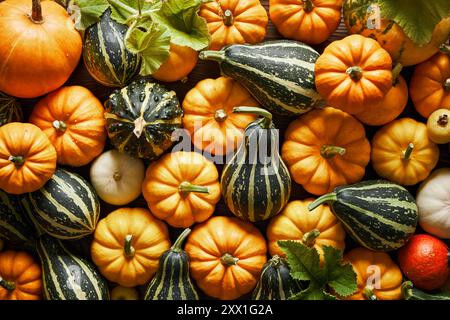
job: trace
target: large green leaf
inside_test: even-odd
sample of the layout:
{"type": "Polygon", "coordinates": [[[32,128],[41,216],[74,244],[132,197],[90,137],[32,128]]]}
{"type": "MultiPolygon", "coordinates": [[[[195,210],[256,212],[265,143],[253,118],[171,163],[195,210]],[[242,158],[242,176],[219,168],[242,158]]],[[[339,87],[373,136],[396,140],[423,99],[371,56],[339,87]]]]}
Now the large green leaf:
{"type": "Polygon", "coordinates": [[[75,21],[75,26],[78,30],[83,31],[87,29],[90,26],[98,22],[103,14],[109,6],[109,5],[107,0],[74,0],[73,2],[68,4],[68,10],[69,14],[71,14],[75,21]]]}
{"type": "Polygon", "coordinates": [[[162,2],[161,0],[107,0],[111,6],[112,12],[111,18],[118,22],[122,24],[127,24],[129,25],[139,16],[139,9],[141,13],[141,17],[149,16],[150,12],[157,11],[161,8],[162,2]]]}

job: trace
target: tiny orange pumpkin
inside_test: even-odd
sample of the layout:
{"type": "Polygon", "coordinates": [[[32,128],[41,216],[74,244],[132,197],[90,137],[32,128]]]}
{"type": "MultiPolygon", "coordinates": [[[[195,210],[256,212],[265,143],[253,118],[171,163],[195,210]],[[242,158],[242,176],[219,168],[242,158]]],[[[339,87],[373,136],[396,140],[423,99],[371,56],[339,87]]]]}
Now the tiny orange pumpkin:
{"type": "Polygon", "coordinates": [[[168,58],[159,68],[152,76],[154,78],[160,81],[167,82],[172,82],[182,80],[186,78],[189,73],[193,70],[197,63],[198,59],[198,52],[191,48],[186,46],[181,46],[171,43],[170,48],[170,53],[168,58]]]}

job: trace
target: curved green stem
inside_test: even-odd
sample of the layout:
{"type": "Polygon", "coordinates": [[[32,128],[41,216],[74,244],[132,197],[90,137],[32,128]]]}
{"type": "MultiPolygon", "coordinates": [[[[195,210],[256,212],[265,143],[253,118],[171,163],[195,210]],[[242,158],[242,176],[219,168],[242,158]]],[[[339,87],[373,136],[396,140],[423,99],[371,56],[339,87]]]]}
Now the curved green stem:
{"type": "Polygon", "coordinates": [[[17,156],[9,155],[11,156],[7,159],[12,162],[17,166],[22,166],[25,162],[25,158],[22,156],[17,156]]]}
{"type": "Polygon", "coordinates": [[[0,286],[9,291],[11,291],[15,290],[16,286],[14,282],[4,280],[4,279],[0,277],[0,286]]]}
{"type": "Polygon", "coordinates": [[[400,74],[403,68],[403,65],[400,63],[396,63],[392,71],[392,82],[393,86],[397,85],[400,74]]]}
{"type": "Polygon", "coordinates": [[[311,1],[313,0],[303,0],[303,10],[308,13],[309,13],[313,10],[314,6],[313,2],[311,1]]]}
{"type": "Polygon", "coordinates": [[[224,11],[223,17],[224,25],[227,26],[232,26],[234,22],[234,19],[233,14],[231,10],[228,9],[224,11]]]}
{"type": "Polygon", "coordinates": [[[135,253],[135,250],[133,246],[132,247],[132,242],[133,236],[131,235],[127,235],[125,236],[124,247],[124,251],[125,257],[130,258],[134,257],[135,253]]]}
{"type": "Polygon", "coordinates": [[[263,118],[262,125],[262,127],[266,129],[269,128],[272,122],[272,114],[268,111],[264,109],[256,107],[241,106],[239,107],[234,107],[233,109],[233,113],[244,114],[252,114],[257,115],[263,118]]]}
{"type": "Polygon", "coordinates": [[[319,206],[327,202],[332,202],[337,201],[337,195],[335,192],[331,192],[333,193],[326,194],[316,199],[315,201],[308,205],[308,210],[311,211],[318,207],[319,206]]]}
{"type": "Polygon", "coordinates": [[[302,240],[303,244],[309,247],[315,246],[314,245],[317,238],[320,234],[320,232],[318,229],[314,229],[304,234],[302,240]]]}
{"type": "Polygon", "coordinates": [[[170,249],[176,252],[182,251],[182,249],[181,247],[187,237],[191,232],[192,231],[190,228],[186,228],[179,236],[170,249]]]}
{"type": "Polygon", "coordinates": [[[228,253],[225,253],[221,258],[221,263],[228,266],[237,265],[239,259],[228,253]]]}
{"type": "Polygon", "coordinates": [[[347,75],[348,73],[350,77],[353,81],[358,81],[361,79],[362,75],[362,69],[358,66],[351,66],[353,67],[349,67],[346,71],[347,75]]]}
{"type": "Polygon", "coordinates": [[[227,118],[228,116],[224,109],[219,109],[215,111],[214,119],[218,122],[224,122],[227,118]]]}
{"type": "Polygon", "coordinates": [[[446,301],[450,300],[450,293],[440,293],[432,294],[426,293],[414,287],[411,281],[406,281],[402,283],[401,288],[404,300],[446,300],[446,301]]]}
{"type": "Polygon", "coordinates": [[[43,23],[42,9],[40,0],[32,0],[32,8],[31,19],[33,22],[38,24],[43,23]]]}
{"type": "Polygon", "coordinates": [[[66,131],[67,130],[67,126],[65,122],[61,120],[54,120],[52,124],[54,128],[58,131],[62,133],[66,131]]]}
{"type": "Polygon", "coordinates": [[[201,186],[192,185],[192,184],[186,181],[183,181],[179,186],[179,191],[183,193],[195,192],[200,193],[209,193],[209,189],[207,187],[201,186]]]}
{"type": "Polygon", "coordinates": [[[377,300],[377,298],[373,291],[373,288],[368,286],[366,286],[363,290],[363,295],[366,299],[371,300],[377,300]]]}
{"type": "Polygon", "coordinates": [[[449,78],[445,80],[444,84],[444,88],[446,92],[450,92],[450,78],[449,78]]]}
{"type": "Polygon", "coordinates": [[[409,143],[409,145],[408,145],[406,150],[404,151],[403,158],[405,160],[409,160],[413,151],[414,147],[414,144],[413,143],[409,143]]]}
{"type": "Polygon", "coordinates": [[[321,150],[321,156],[327,159],[333,158],[334,156],[339,155],[343,156],[346,152],[346,149],[342,147],[330,145],[322,145],[321,150]]]}
{"type": "Polygon", "coordinates": [[[210,60],[218,62],[223,62],[221,61],[225,60],[225,53],[222,51],[201,51],[199,54],[199,59],[204,60],[210,60]]]}

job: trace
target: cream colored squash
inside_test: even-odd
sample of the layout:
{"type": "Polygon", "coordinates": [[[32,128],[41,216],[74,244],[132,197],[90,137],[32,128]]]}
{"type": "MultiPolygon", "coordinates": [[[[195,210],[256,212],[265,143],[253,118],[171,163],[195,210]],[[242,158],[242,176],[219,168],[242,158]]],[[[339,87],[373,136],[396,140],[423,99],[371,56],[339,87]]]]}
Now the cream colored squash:
{"type": "Polygon", "coordinates": [[[116,150],[110,150],[100,155],[92,164],[90,171],[90,176],[91,182],[99,197],[107,203],[115,205],[125,205],[136,199],[141,193],[141,186],[145,176],[145,168],[142,160],[133,158],[116,150]]]}
{"type": "Polygon", "coordinates": [[[435,171],[425,180],[421,184],[417,193],[416,201],[419,209],[419,224],[425,231],[437,237],[444,239],[450,239],[450,168],[443,168],[435,171]]]}
{"type": "Polygon", "coordinates": [[[125,287],[118,285],[120,286],[117,286],[111,290],[111,300],[139,300],[139,294],[137,289],[133,287],[125,287]]]}

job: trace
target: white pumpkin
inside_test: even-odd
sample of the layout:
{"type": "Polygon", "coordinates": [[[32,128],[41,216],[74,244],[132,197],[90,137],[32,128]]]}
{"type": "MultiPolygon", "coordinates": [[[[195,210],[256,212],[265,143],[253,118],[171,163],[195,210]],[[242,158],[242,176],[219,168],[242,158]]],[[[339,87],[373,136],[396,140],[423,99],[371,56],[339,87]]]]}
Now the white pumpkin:
{"type": "Polygon", "coordinates": [[[133,158],[116,150],[110,150],[100,155],[92,164],[90,171],[90,180],[99,197],[106,202],[113,205],[125,205],[136,199],[141,193],[141,186],[145,176],[145,167],[142,160],[133,158]]]}
{"type": "Polygon", "coordinates": [[[450,239],[450,168],[443,168],[435,171],[425,180],[421,184],[417,193],[416,201],[419,211],[419,224],[425,231],[437,237],[444,239],[450,239]]]}

